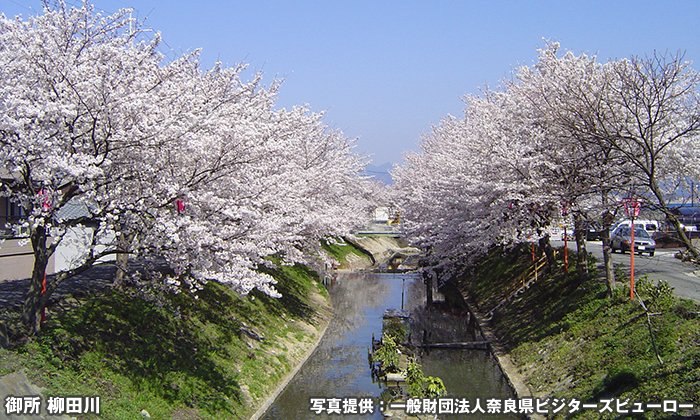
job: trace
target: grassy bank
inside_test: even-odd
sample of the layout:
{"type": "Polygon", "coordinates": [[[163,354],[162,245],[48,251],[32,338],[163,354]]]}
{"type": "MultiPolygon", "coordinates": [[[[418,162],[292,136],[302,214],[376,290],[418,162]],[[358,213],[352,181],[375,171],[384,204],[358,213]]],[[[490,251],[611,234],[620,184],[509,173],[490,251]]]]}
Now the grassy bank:
{"type": "Polygon", "coordinates": [[[342,241],[334,240],[336,241],[324,240],[321,245],[325,252],[337,260],[339,264],[337,268],[344,269],[352,268],[351,267],[353,261],[369,260],[372,256],[368,251],[358,247],[358,245],[351,241],[342,241]]]}
{"type": "Polygon", "coordinates": [[[23,368],[34,384],[45,388],[48,396],[101,396],[101,415],[78,416],[87,419],[144,419],[143,409],[154,419],[247,419],[310,347],[329,314],[326,291],[318,282],[316,274],[301,266],[281,266],[268,272],[278,280],[277,288],[284,296],[279,299],[272,299],[258,292],[240,296],[221,284],[212,282],[197,293],[150,293],[144,290],[109,291],[102,295],[85,298],[71,298],[62,303],[63,310],[51,310],[40,337],[15,343],[11,350],[0,350],[0,377],[23,368]]]}
{"type": "MultiPolygon", "coordinates": [[[[494,313],[490,326],[512,357],[533,393],[541,398],[576,399],[582,402],[599,402],[604,399],[630,400],[625,409],[632,410],[634,402],[642,403],[675,400],[679,403],[692,403],[695,410],[678,413],[664,413],[660,410],[648,410],[643,414],[600,413],[595,410],[582,410],[572,414],[564,410],[556,418],[699,418],[700,409],[700,304],[674,298],[666,285],[638,279],[636,289],[652,315],[648,317],[641,303],[630,301],[627,283],[619,283],[612,298],[606,297],[606,284],[594,270],[591,276],[592,280],[578,285],[575,270],[565,274],[561,262],[555,270],[546,275],[540,274],[537,281],[516,298],[501,305],[494,313]]],[[[482,314],[488,312],[500,304],[510,292],[531,278],[523,275],[532,269],[533,261],[528,248],[511,251],[495,250],[468,274],[456,280],[458,287],[473,298],[482,314]]]]}

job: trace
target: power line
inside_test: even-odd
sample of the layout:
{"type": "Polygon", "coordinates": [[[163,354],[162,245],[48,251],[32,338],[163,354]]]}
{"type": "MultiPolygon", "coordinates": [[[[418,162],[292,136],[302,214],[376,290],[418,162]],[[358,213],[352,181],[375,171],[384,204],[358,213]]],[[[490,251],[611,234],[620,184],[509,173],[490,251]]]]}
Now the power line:
{"type": "Polygon", "coordinates": [[[12,3],[35,14],[37,14],[37,13],[31,6],[27,6],[18,2],[13,0],[8,0],[12,3]]]}

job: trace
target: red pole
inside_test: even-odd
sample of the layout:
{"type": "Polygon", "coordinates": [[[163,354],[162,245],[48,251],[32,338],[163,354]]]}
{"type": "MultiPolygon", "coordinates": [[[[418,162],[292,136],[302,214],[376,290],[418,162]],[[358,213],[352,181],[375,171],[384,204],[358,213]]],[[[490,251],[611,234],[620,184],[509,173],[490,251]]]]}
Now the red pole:
{"type": "Polygon", "coordinates": [[[631,262],[630,288],[631,289],[630,294],[631,300],[634,300],[634,254],[635,250],[634,243],[634,216],[631,219],[631,242],[630,246],[631,262]]]}
{"type": "Polygon", "coordinates": [[[565,272],[568,273],[568,246],[567,237],[568,237],[567,233],[566,226],[564,226],[564,241],[565,245],[564,254],[565,268],[565,272]]]}
{"type": "MultiPolygon", "coordinates": [[[[41,294],[43,295],[46,291],[46,273],[44,273],[44,275],[42,285],[42,289],[41,294]]],[[[42,308],[41,322],[45,322],[46,318],[46,314],[45,307],[42,308]]]]}

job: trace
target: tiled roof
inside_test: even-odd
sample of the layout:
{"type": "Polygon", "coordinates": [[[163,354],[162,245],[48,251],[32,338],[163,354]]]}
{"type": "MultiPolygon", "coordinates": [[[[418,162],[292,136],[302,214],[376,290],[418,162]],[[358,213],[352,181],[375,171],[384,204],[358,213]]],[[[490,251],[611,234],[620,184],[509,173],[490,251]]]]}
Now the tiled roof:
{"type": "Polygon", "coordinates": [[[91,214],[86,204],[82,202],[74,200],[72,200],[67,203],[57,212],[55,216],[57,220],[72,220],[84,217],[91,217],[91,214]]]}

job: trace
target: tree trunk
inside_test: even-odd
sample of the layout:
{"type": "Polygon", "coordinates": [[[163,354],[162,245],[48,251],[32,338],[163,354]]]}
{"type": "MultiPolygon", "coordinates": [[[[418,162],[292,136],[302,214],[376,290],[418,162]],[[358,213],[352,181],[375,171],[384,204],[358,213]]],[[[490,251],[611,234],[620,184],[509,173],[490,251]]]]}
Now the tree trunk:
{"type": "Polygon", "coordinates": [[[114,279],[114,283],[115,287],[121,288],[121,286],[125,277],[128,260],[128,253],[120,253],[116,255],[115,260],[116,270],[114,279]]]}
{"type": "MultiPolygon", "coordinates": [[[[611,250],[610,229],[614,220],[614,215],[607,210],[602,216],[602,230],[600,233],[600,237],[602,242],[602,246],[606,279],[607,293],[607,297],[612,297],[614,286],[615,288],[615,278],[611,255],[611,250]]],[[[605,196],[604,197],[604,203],[606,203],[605,196]]]]}
{"type": "Polygon", "coordinates": [[[661,210],[671,222],[675,228],[681,242],[696,260],[700,259],[700,252],[693,245],[691,241],[687,236],[682,228],[678,219],[668,206],[661,190],[654,179],[650,183],[650,188],[657,200],[661,210]]]}
{"type": "Polygon", "coordinates": [[[556,262],[553,249],[552,249],[550,241],[550,237],[548,233],[547,233],[539,239],[539,245],[540,249],[544,252],[547,259],[549,269],[552,271],[555,267],[556,262]]]}
{"type": "Polygon", "coordinates": [[[122,230],[117,245],[118,249],[124,253],[117,253],[115,261],[116,269],[114,280],[114,286],[118,289],[122,289],[125,276],[126,276],[129,256],[128,251],[131,243],[134,239],[136,235],[134,233],[126,234],[122,230]]]}
{"type": "Polygon", "coordinates": [[[588,254],[586,246],[586,221],[580,213],[576,212],[574,215],[574,230],[577,247],[577,275],[579,283],[582,283],[588,280],[589,276],[588,263],[588,254]]]}
{"type": "Polygon", "coordinates": [[[678,234],[679,238],[682,243],[686,248],[693,256],[696,260],[700,260],[700,252],[695,247],[692,242],[685,233],[685,232],[676,216],[669,211],[666,215],[673,225],[675,229],[678,234]]]}
{"type": "Polygon", "coordinates": [[[22,323],[28,335],[37,335],[41,329],[41,318],[48,296],[43,296],[44,280],[45,280],[46,270],[51,254],[48,249],[47,244],[47,232],[45,226],[39,226],[32,232],[31,239],[35,259],[29,287],[24,297],[24,303],[22,317],[22,323]]]}

